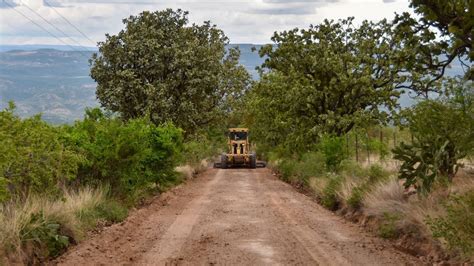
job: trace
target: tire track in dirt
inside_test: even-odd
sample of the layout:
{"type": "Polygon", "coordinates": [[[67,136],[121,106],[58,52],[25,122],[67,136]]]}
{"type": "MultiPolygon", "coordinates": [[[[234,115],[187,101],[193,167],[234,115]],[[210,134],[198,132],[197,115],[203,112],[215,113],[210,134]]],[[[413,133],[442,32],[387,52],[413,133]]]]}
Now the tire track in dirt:
{"type": "Polygon", "coordinates": [[[204,207],[209,203],[207,199],[212,187],[219,181],[222,176],[223,172],[218,172],[215,177],[211,181],[207,183],[204,192],[196,198],[191,201],[186,208],[176,219],[167,230],[158,243],[154,247],[149,250],[139,264],[147,264],[162,263],[179,251],[187,239],[198,219],[204,207]]]}
{"type": "Polygon", "coordinates": [[[160,265],[316,265],[399,265],[421,264],[417,259],[394,249],[385,241],[367,234],[357,227],[321,207],[308,197],[295,191],[292,187],[274,177],[268,169],[209,169],[198,177],[158,197],[148,206],[131,214],[122,224],[112,226],[101,233],[72,248],[54,263],[65,265],[115,264],[160,265]]]}

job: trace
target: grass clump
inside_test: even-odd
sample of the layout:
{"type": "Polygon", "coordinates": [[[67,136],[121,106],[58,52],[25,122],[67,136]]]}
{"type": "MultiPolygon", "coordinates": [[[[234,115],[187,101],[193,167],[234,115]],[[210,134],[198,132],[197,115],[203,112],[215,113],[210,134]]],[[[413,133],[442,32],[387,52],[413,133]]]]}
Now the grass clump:
{"type": "Polygon", "coordinates": [[[102,219],[114,222],[118,221],[126,216],[126,209],[116,202],[107,200],[105,189],[85,187],[77,191],[66,191],[61,199],[53,199],[33,194],[23,201],[11,201],[0,205],[0,254],[3,259],[0,263],[20,263],[31,264],[40,263],[50,257],[54,257],[60,254],[70,243],[74,243],[83,238],[87,230],[96,225],[98,220],[102,219]]]}
{"type": "Polygon", "coordinates": [[[337,209],[339,204],[339,200],[337,194],[337,192],[340,186],[342,181],[342,177],[338,175],[332,175],[328,176],[329,181],[323,191],[321,200],[321,204],[326,208],[331,210],[335,210],[337,209]]]}
{"type": "Polygon", "coordinates": [[[397,228],[397,223],[400,219],[400,215],[396,213],[384,212],[383,214],[382,221],[379,227],[378,233],[382,238],[391,239],[398,237],[399,233],[398,226],[397,228]]]}

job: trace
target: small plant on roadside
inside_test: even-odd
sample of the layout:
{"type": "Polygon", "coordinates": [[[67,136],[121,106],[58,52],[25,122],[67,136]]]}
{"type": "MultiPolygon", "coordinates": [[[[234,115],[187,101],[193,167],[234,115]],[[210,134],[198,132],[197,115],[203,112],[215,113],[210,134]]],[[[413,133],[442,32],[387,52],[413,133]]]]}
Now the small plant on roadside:
{"type": "Polygon", "coordinates": [[[22,237],[23,245],[27,245],[32,244],[38,247],[35,250],[40,254],[34,254],[41,258],[54,257],[60,254],[63,250],[67,248],[69,244],[69,237],[65,235],[61,232],[61,225],[56,221],[48,219],[42,212],[33,214],[30,218],[31,219],[27,225],[20,233],[22,237]]]}
{"type": "Polygon", "coordinates": [[[397,227],[397,223],[400,219],[400,215],[395,213],[384,212],[383,215],[381,223],[379,226],[379,228],[378,232],[380,236],[384,238],[391,239],[398,237],[399,233],[399,231],[397,227]]]}
{"type": "Polygon", "coordinates": [[[337,191],[340,186],[342,181],[342,177],[337,175],[330,175],[329,177],[328,175],[329,181],[323,191],[322,197],[321,200],[321,204],[326,208],[330,210],[335,210],[337,209],[339,204],[339,200],[337,196],[337,191]]]}
{"type": "Polygon", "coordinates": [[[472,190],[461,196],[451,196],[448,200],[445,206],[446,210],[446,215],[441,217],[435,218],[430,217],[426,220],[429,225],[434,237],[443,239],[450,250],[460,251],[464,257],[470,257],[474,256],[474,191],[472,190]]]}
{"type": "Polygon", "coordinates": [[[360,208],[361,207],[363,198],[365,194],[366,190],[365,186],[361,186],[353,188],[352,192],[350,196],[347,200],[347,203],[351,208],[356,209],[360,208]]]}

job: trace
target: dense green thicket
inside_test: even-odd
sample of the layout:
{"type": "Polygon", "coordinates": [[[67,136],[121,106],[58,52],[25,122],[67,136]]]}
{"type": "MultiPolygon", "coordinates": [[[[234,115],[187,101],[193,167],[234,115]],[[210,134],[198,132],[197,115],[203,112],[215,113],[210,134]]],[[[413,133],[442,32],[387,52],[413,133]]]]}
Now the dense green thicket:
{"type": "Polygon", "coordinates": [[[113,195],[124,198],[132,198],[134,193],[144,189],[165,187],[170,183],[174,183],[178,180],[174,169],[179,161],[183,144],[182,131],[171,124],[155,125],[145,119],[134,119],[126,123],[116,118],[108,117],[98,109],[87,110],[85,119],[77,122],[72,126],[54,127],[42,121],[39,116],[27,119],[21,119],[13,114],[13,108],[0,112],[2,144],[2,158],[0,168],[1,199],[5,201],[9,198],[26,198],[30,193],[39,192],[59,196],[63,188],[84,185],[100,186],[105,184],[110,185],[113,195]]]}
{"type": "Polygon", "coordinates": [[[26,119],[22,119],[13,114],[14,108],[13,103],[10,103],[10,107],[0,112],[0,137],[2,145],[0,145],[0,202],[5,201],[12,197],[26,198],[31,193],[44,193],[58,196],[60,189],[64,186],[67,181],[75,178],[77,174],[78,166],[84,160],[83,156],[64,144],[61,129],[49,125],[38,116],[26,119]]]}
{"type": "Polygon", "coordinates": [[[113,193],[126,197],[134,197],[135,193],[140,193],[144,190],[165,187],[178,181],[174,170],[180,159],[183,141],[182,131],[171,124],[167,123],[157,127],[147,119],[135,119],[124,122],[116,118],[108,117],[98,109],[87,110],[85,119],[77,122],[72,126],[66,126],[63,130],[63,137],[66,146],[70,147],[86,159],[80,164],[75,182],[82,184],[93,184],[97,185],[106,183],[110,185],[113,193]]]}

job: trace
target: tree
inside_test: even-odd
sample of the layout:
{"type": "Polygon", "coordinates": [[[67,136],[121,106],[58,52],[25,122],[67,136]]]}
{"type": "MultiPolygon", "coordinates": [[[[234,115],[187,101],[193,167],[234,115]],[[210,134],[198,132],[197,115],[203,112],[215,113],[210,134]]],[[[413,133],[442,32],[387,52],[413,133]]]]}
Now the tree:
{"type": "Polygon", "coordinates": [[[340,136],[350,131],[358,121],[365,120],[386,121],[387,112],[381,111],[383,106],[387,111],[396,107],[400,92],[395,89],[404,85],[405,79],[403,75],[398,75],[399,45],[392,37],[392,25],[385,20],[376,23],[364,21],[360,27],[352,25],[353,17],[336,22],[326,20],[321,24],[301,30],[295,29],[274,34],[272,38],[274,45],[265,45],[259,52],[260,56],[267,57],[260,71],[262,75],[261,81],[255,86],[251,96],[250,104],[257,133],[261,131],[272,131],[276,134],[261,134],[269,142],[280,143],[284,141],[295,144],[310,145],[324,132],[340,136]]]}
{"type": "Polygon", "coordinates": [[[454,0],[450,1],[436,0],[412,0],[410,5],[421,18],[417,19],[406,13],[397,16],[394,20],[394,29],[395,35],[402,45],[405,60],[403,65],[407,75],[407,88],[427,98],[430,92],[440,92],[443,77],[445,76],[446,70],[455,59],[459,60],[466,73],[464,77],[474,81],[474,70],[472,64],[474,57],[472,34],[474,22],[474,13],[472,0],[454,0]]]}
{"type": "Polygon", "coordinates": [[[99,53],[93,55],[91,62],[91,77],[98,82],[97,97],[104,108],[121,114],[122,118],[129,119],[147,115],[155,123],[159,124],[167,121],[171,121],[185,130],[187,134],[191,134],[198,128],[209,124],[220,118],[222,114],[230,110],[227,99],[240,97],[247,87],[250,77],[244,68],[238,64],[240,52],[233,48],[226,50],[228,39],[221,30],[207,21],[200,25],[195,24],[189,25],[186,11],[166,9],[162,11],[151,12],[145,11],[137,16],[131,16],[123,21],[125,28],[116,35],[106,34],[106,40],[99,43],[99,53]]]}

